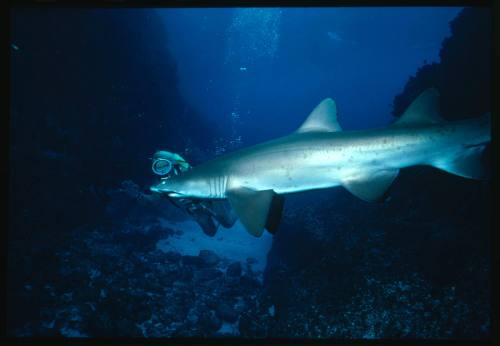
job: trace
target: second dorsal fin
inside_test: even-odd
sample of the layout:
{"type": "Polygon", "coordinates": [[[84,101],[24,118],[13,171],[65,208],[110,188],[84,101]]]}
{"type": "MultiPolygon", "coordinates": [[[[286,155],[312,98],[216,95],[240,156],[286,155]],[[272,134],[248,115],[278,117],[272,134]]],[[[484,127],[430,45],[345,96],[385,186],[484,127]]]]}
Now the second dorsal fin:
{"type": "Polygon", "coordinates": [[[439,112],[439,93],[436,88],[430,88],[421,93],[410,105],[403,114],[394,124],[398,125],[413,124],[426,124],[439,123],[444,121],[439,112]]]}
{"type": "Polygon", "coordinates": [[[335,102],[330,98],[326,98],[317,106],[314,109],[304,122],[304,123],[295,131],[299,133],[306,132],[334,132],[342,130],[337,120],[337,110],[335,102]]]}

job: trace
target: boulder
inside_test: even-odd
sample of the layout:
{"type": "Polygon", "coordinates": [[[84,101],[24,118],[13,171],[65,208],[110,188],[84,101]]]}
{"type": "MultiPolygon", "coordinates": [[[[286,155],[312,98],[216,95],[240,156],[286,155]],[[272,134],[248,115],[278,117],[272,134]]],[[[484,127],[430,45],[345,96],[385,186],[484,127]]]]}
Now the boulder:
{"type": "Polygon", "coordinates": [[[201,266],[205,263],[204,262],[202,258],[198,256],[185,255],[183,256],[182,257],[182,264],[185,265],[201,266]]]}
{"type": "Polygon", "coordinates": [[[217,307],[215,311],[217,317],[224,321],[226,321],[232,323],[236,322],[236,319],[237,321],[239,315],[237,311],[230,305],[226,303],[222,302],[217,307]]]}
{"type": "Polygon", "coordinates": [[[206,281],[213,280],[219,278],[223,276],[223,273],[219,270],[212,268],[203,268],[195,272],[195,280],[198,281],[206,281]]]}
{"type": "Polygon", "coordinates": [[[120,319],[115,322],[115,331],[116,335],[122,336],[135,337],[143,337],[143,333],[142,332],[136,325],[133,321],[126,319],[120,319]]]}
{"type": "Polygon", "coordinates": [[[241,276],[242,271],[242,267],[240,262],[233,262],[227,267],[226,271],[226,275],[232,277],[237,277],[241,276]]]}
{"type": "Polygon", "coordinates": [[[215,332],[220,329],[222,325],[222,321],[217,317],[213,311],[208,312],[210,313],[204,314],[202,315],[199,320],[199,325],[201,329],[205,332],[211,333],[215,332]]]}
{"type": "Polygon", "coordinates": [[[220,260],[219,256],[212,251],[210,250],[200,250],[198,257],[200,258],[204,266],[213,266],[217,265],[220,261],[220,260]]]}
{"type": "Polygon", "coordinates": [[[169,251],[165,253],[165,257],[167,261],[174,263],[178,263],[181,260],[182,256],[181,254],[175,251],[169,251]]]}
{"type": "Polygon", "coordinates": [[[253,289],[256,288],[260,288],[261,286],[261,284],[258,279],[247,273],[241,277],[240,282],[243,286],[246,286],[253,289]]]}

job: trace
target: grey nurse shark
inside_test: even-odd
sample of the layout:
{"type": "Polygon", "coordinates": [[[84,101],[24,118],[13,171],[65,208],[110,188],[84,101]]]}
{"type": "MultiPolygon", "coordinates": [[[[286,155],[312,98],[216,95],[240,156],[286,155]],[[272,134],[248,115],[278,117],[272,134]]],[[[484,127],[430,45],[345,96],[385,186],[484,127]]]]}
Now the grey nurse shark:
{"type": "Polygon", "coordinates": [[[356,196],[367,201],[378,201],[384,199],[386,192],[401,168],[418,165],[429,165],[459,176],[474,179],[483,179],[487,174],[481,160],[481,154],[490,139],[490,114],[478,118],[449,122],[440,117],[438,107],[439,95],[436,89],[432,88],[420,94],[397,121],[384,128],[352,131],[342,131],[337,120],[336,102],[329,98],[322,101],[295,132],[283,137],[229,153],[195,167],[191,170],[164,180],[150,189],[155,192],[164,193],[173,198],[227,199],[246,229],[255,236],[260,236],[265,228],[273,234],[279,225],[283,206],[283,194],[338,186],[342,186],[356,196]]]}

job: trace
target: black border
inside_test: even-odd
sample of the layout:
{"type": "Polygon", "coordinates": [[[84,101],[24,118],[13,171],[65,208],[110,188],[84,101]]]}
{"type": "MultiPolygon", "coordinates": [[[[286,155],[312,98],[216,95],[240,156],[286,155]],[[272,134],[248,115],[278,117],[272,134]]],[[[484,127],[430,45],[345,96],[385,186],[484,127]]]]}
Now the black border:
{"type": "Polygon", "coordinates": [[[354,7],[367,6],[371,7],[390,6],[446,6],[450,7],[457,6],[482,6],[491,7],[495,0],[8,0],[12,6],[70,7],[128,7],[138,8],[145,7],[149,8],[154,7],[333,7],[354,7]]]}
{"type": "MultiPolygon", "coordinates": [[[[500,24],[494,20],[500,10],[500,0],[386,0],[382,1],[358,0],[239,0],[110,0],[8,0],[8,8],[2,21],[5,38],[5,45],[7,60],[5,78],[6,113],[0,118],[2,122],[1,129],[5,131],[0,137],[7,151],[0,173],[5,175],[2,186],[4,196],[8,197],[9,189],[9,160],[10,68],[9,59],[10,9],[17,7],[55,8],[59,7],[132,8],[159,7],[317,7],[400,6],[482,6],[490,8],[493,19],[492,52],[493,56],[492,105],[492,129],[493,137],[491,142],[492,168],[491,186],[492,186],[491,206],[495,208],[494,197],[499,190],[495,172],[498,172],[497,149],[498,144],[495,138],[500,121],[496,121],[496,114],[500,114],[500,94],[498,90],[498,80],[500,69],[496,65],[500,60],[500,37],[499,32],[500,24]]],[[[6,288],[8,237],[8,198],[5,198],[6,208],[1,209],[6,215],[1,219],[5,221],[1,240],[5,248],[0,254],[0,260],[3,271],[0,293],[2,300],[0,307],[0,345],[23,344],[46,344],[50,345],[65,344],[98,344],[109,345],[113,344],[168,345],[185,344],[189,345],[266,344],[299,345],[322,344],[374,345],[419,345],[423,344],[483,345],[497,344],[499,340],[498,303],[495,293],[497,286],[498,271],[495,265],[499,258],[495,251],[498,238],[495,225],[495,218],[492,216],[491,243],[491,334],[491,340],[462,340],[406,339],[393,340],[389,339],[362,340],[356,339],[345,340],[337,339],[259,339],[231,338],[190,339],[170,338],[24,338],[6,337],[6,288]]],[[[491,214],[495,215],[494,208],[491,214]]]]}

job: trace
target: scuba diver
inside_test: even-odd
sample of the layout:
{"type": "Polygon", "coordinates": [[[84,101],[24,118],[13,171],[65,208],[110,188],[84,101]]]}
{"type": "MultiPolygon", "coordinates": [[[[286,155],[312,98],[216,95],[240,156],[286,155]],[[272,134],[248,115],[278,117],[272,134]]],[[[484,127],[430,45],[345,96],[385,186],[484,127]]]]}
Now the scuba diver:
{"type": "MultiPolygon", "coordinates": [[[[223,200],[207,200],[184,198],[171,199],[167,194],[163,194],[169,201],[177,207],[183,210],[193,218],[200,226],[204,233],[212,237],[216,234],[219,225],[228,228],[232,227],[236,221],[237,217],[232,210],[227,201],[223,200]]],[[[152,158],[152,171],[162,179],[168,179],[172,176],[180,174],[191,169],[191,165],[178,154],[165,151],[157,151],[152,158]]]]}

